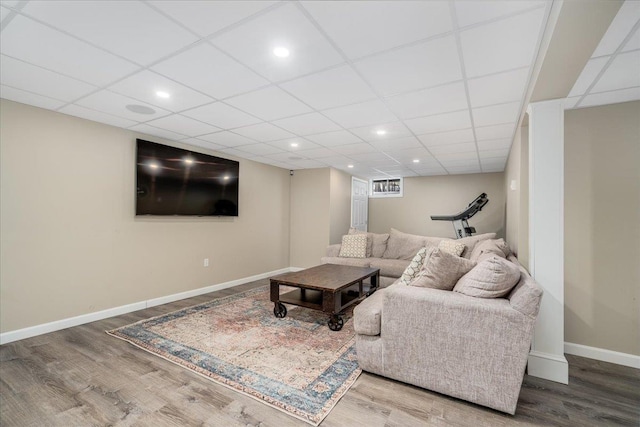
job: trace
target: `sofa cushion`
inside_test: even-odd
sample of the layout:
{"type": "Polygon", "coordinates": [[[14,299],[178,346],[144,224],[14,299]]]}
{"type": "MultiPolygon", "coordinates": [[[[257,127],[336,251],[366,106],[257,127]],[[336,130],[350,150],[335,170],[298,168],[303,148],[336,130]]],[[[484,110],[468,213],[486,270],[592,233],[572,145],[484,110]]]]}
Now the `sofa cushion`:
{"type": "Polygon", "coordinates": [[[452,239],[443,239],[438,243],[438,248],[444,251],[452,254],[458,256],[462,254],[466,247],[464,244],[452,239]]]}
{"type": "MultiPolygon", "coordinates": [[[[422,268],[424,263],[427,252],[427,248],[423,246],[417,253],[414,257],[409,263],[401,274],[399,280],[401,284],[407,285],[418,275],[422,268]]],[[[403,260],[393,260],[396,261],[405,261],[403,260]]]]}
{"type": "Polygon", "coordinates": [[[383,295],[385,290],[381,289],[372,294],[354,308],[354,329],[357,334],[366,335],[379,335],[381,330],[381,324],[383,295]]]}
{"type": "Polygon", "coordinates": [[[381,234],[371,233],[373,242],[372,249],[372,257],[382,258],[387,248],[389,237],[390,239],[390,234],[388,233],[381,234]]]}
{"type": "Polygon", "coordinates": [[[434,288],[432,289],[452,290],[460,278],[474,267],[475,263],[464,258],[448,253],[437,248],[427,248],[427,253],[423,268],[418,275],[410,284],[412,286],[434,288]]]}
{"type": "Polygon", "coordinates": [[[425,237],[401,232],[393,228],[391,228],[390,236],[388,241],[386,250],[381,258],[394,259],[400,259],[411,260],[421,248],[425,246],[425,237]]]}
{"type": "Polygon", "coordinates": [[[519,266],[520,272],[520,279],[508,296],[511,307],[525,315],[534,318],[538,315],[543,289],[528,273],[519,263],[517,259],[511,254],[508,259],[513,263],[519,266]]]}
{"type": "Polygon", "coordinates": [[[367,240],[367,234],[353,234],[351,235],[344,235],[342,238],[342,244],[340,250],[339,257],[360,258],[366,258],[367,240]]]}
{"type": "Polygon", "coordinates": [[[493,255],[503,258],[507,258],[511,252],[507,243],[502,239],[489,239],[477,243],[470,255],[469,259],[470,259],[476,262],[480,262],[485,259],[493,255]]]}
{"type": "Polygon", "coordinates": [[[519,267],[506,259],[497,255],[493,255],[489,258],[480,262],[460,279],[452,290],[469,296],[483,298],[498,298],[503,297],[508,294],[520,279],[520,271],[519,267]]]}
{"type": "MultiPolygon", "coordinates": [[[[385,259],[381,258],[371,258],[370,263],[370,268],[380,268],[380,276],[394,277],[398,277],[402,276],[405,270],[410,262],[406,260],[385,259]]],[[[420,268],[420,267],[417,268],[416,275],[420,268]]]]}
{"type": "Polygon", "coordinates": [[[333,264],[353,266],[360,267],[370,267],[370,258],[356,258],[334,257],[330,257],[326,256],[321,258],[321,264],[333,264]]]}
{"type": "Polygon", "coordinates": [[[482,242],[480,241],[491,239],[495,239],[497,233],[487,233],[478,235],[474,236],[471,236],[455,240],[458,242],[465,244],[466,248],[461,256],[465,258],[469,259],[473,250],[477,243],[482,242]]]}

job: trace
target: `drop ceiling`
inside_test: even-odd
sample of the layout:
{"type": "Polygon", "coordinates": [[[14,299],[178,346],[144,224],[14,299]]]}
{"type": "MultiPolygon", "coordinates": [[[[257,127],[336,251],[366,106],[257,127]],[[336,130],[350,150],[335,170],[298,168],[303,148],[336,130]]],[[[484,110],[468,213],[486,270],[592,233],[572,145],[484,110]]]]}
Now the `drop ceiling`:
{"type": "MultiPolygon", "coordinates": [[[[551,1],[312,1],[290,2],[248,1],[0,1],[0,97],[139,132],[289,169],[332,167],[363,177],[416,176],[503,171],[524,100],[551,5],[551,1]],[[290,56],[282,58],[273,54],[275,47],[287,47],[290,56]]],[[[640,99],[638,77],[639,61],[638,2],[626,2],[571,93],[571,107],[594,105],[593,99],[640,99]]]]}

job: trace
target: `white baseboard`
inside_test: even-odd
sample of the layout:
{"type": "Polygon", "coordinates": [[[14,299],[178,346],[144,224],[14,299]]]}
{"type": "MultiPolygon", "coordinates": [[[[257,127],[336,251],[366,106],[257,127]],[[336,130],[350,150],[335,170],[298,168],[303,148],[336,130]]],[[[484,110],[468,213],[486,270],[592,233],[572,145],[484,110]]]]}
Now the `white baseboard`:
{"type": "Polygon", "coordinates": [[[593,347],[573,343],[565,342],[564,347],[565,353],[597,360],[617,364],[634,368],[640,369],[640,356],[593,347]]]}
{"type": "Polygon", "coordinates": [[[568,363],[564,355],[549,354],[535,351],[531,351],[528,358],[527,373],[532,376],[558,382],[564,384],[568,384],[568,363]]]}
{"type": "Polygon", "coordinates": [[[76,326],[156,306],[220,290],[250,282],[267,278],[276,275],[292,271],[299,271],[300,269],[289,267],[273,271],[205,287],[175,294],[134,303],[86,314],[25,328],[17,330],[0,333],[0,345],[76,326]]]}

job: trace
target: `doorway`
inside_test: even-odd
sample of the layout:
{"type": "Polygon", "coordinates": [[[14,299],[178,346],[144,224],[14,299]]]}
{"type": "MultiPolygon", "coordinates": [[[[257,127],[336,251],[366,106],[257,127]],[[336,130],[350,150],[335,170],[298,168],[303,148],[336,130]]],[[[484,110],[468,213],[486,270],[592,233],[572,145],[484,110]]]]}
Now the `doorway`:
{"type": "Polygon", "coordinates": [[[354,177],[352,177],[351,204],[351,227],[361,231],[367,231],[368,223],[368,182],[354,177]]]}

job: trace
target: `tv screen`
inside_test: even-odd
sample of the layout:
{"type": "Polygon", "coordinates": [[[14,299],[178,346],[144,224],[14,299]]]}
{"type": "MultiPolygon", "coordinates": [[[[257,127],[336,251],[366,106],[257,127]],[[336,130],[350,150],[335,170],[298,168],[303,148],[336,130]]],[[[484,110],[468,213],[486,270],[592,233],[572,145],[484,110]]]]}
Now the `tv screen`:
{"type": "Polygon", "coordinates": [[[234,216],[238,216],[239,166],[239,162],[137,139],[136,215],[234,216]]]}

